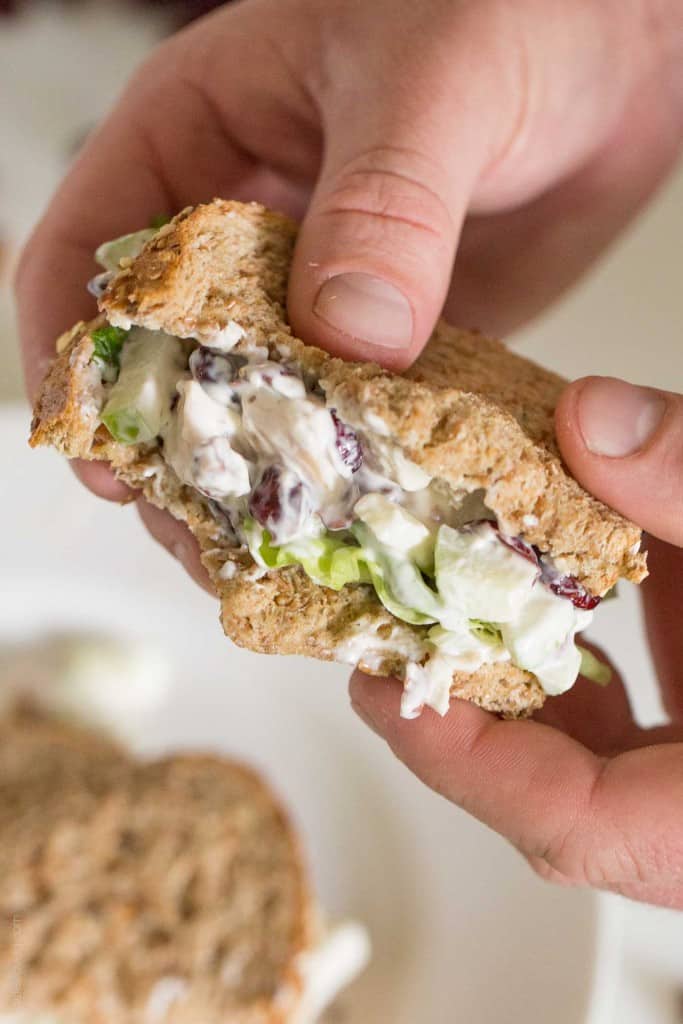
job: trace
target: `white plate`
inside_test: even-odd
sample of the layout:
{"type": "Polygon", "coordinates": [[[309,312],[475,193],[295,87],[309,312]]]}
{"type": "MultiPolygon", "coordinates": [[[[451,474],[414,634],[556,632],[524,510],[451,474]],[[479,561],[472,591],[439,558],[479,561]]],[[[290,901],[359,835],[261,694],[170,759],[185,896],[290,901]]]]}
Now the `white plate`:
{"type": "MultiPolygon", "coordinates": [[[[174,699],[143,744],[146,754],[177,747],[208,747],[245,757],[266,771],[302,828],[320,897],[331,915],[353,915],[368,924],[374,944],[373,964],[342,1000],[335,1020],[350,1024],[502,1024],[578,1024],[585,1021],[593,987],[599,904],[589,893],[554,889],[538,881],[502,840],[421,786],[349,710],[343,668],[297,659],[274,659],[238,650],[222,637],[215,605],[144,532],[133,509],[108,505],[87,494],[54,452],[26,448],[29,413],[22,407],[0,409],[0,453],[2,562],[0,592],[0,639],[39,632],[48,627],[101,627],[128,635],[146,635],[165,645],[174,659],[177,683],[174,699]]],[[[610,985],[603,972],[598,987],[603,995],[610,985]]]]}

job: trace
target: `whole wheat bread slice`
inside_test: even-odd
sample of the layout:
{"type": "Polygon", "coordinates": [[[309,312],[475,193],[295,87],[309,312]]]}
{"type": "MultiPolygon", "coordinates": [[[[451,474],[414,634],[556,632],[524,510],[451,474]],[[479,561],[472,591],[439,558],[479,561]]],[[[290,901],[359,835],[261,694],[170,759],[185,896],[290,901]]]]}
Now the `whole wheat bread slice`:
{"type": "Polygon", "coordinates": [[[217,757],[190,754],[145,764],[134,762],[102,737],[25,712],[16,712],[0,722],[0,1013],[50,1014],[66,1024],[286,1024],[294,1019],[303,984],[298,957],[316,942],[316,921],[295,835],[272,792],[256,774],[243,766],[217,757]]]}
{"type": "MultiPolygon", "coordinates": [[[[558,376],[510,352],[499,342],[440,323],[420,359],[405,375],[392,374],[375,365],[344,362],[293,337],[284,312],[287,281],[296,228],[292,222],[257,205],[219,200],[182,212],[114,277],[100,304],[107,321],[126,328],[131,323],[188,338],[209,339],[233,320],[247,332],[235,351],[255,343],[267,347],[271,358],[296,363],[323,388],[328,402],[355,429],[370,433],[378,422],[407,457],[459,494],[480,490],[504,531],[546,551],[593,594],[602,595],[621,577],[637,582],[647,575],[637,527],[585,492],[563,467],[554,437],[553,410],[565,382],[558,376]]],[[[407,652],[421,650],[424,629],[401,622],[387,612],[367,585],[348,586],[338,593],[315,585],[298,566],[255,576],[249,554],[229,544],[203,498],[180,483],[154,446],[121,446],[97,420],[103,397],[93,365],[91,331],[105,321],[100,318],[77,326],[58,340],[58,355],[36,403],[30,444],[52,444],[70,457],[109,460],[122,481],[141,489],[149,500],[187,522],[200,543],[203,559],[220,597],[224,630],[236,643],[258,651],[349,661],[374,674],[404,673],[407,652]],[[354,638],[370,630],[375,640],[361,653],[354,638]]],[[[452,693],[510,717],[526,715],[543,704],[544,694],[534,677],[506,662],[454,675],[452,693]]]]}

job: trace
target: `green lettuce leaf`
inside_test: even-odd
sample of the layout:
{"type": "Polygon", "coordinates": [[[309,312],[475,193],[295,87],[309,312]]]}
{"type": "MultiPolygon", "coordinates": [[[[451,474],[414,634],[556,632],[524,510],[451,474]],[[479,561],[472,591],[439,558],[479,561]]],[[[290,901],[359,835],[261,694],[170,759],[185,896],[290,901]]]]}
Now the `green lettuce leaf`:
{"type": "Polygon", "coordinates": [[[256,562],[266,568],[280,568],[288,565],[299,564],[314,582],[337,591],[349,583],[371,583],[383,605],[398,618],[413,624],[428,624],[437,621],[437,617],[410,606],[400,597],[412,585],[424,604],[426,591],[431,606],[438,599],[426,585],[417,568],[407,563],[397,571],[386,564],[386,560],[378,561],[369,550],[350,541],[347,536],[336,537],[330,534],[277,546],[272,544],[270,534],[249,518],[244,524],[250,550],[256,562]]]}
{"type": "Polygon", "coordinates": [[[577,644],[577,648],[581,655],[581,659],[580,674],[586,678],[601,686],[606,686],[610,683],[613,673],[609,666],[602,662],[591,652],[587,649],[577,644]]]}
{"type": "Polygon", "coordinates": [[[365,524],[355,523],[351,530],[365,552],[365,560],[371,575],[373,585],[382,604],[395,616],[412,624],[427,624],[439,621],[442,605],[439,595],[429,587],[417,565],[407,557],[389,551],[378,543],[373,533],[365,524]]]}
{"type": "Polygon", "coordinates": [[[245,525],[251,552],[257,562],[268,568],[278,568],[295,564],[300,565],[314,582],[337,591],[351,583],[370,583],[371,578],[364,561],[364,553],[361,548],[328,534],[317,538],[309,538],[280,546],[272,545],[269,533],[252,520],[245,525]]]}
{"type": "Polygon", "coordinates": [[[133,259],[138,255],[147,241],[154,237],[158,229],[154,226],[130,233],[104,243],[98,247],[95,253],[96,262],[106,270],[117,272],[120,267],[120,260],[125,257],[133,259]]]}
{"type": "Polygon", "coordinates": [[[149,227],[157,231],[163,226],[170,222],[172,218],[170,214],[157,214],[151,219],[149,227]]]}
{"type": "Polygon", "coordinates": [[[502,633],[499,627],[492,623],[476,619],[469,619],[469,625],[471,632],[481,640],[492,645],[502,644],[502,633]]]}
{"type": "Polygon", "coordinates": [[[94,347],[93,358],[106,365],[118,370],[120,366],[120,356],[122,347],[130,331],[110,325],[106,325],[92,332],[92,338],[94,347]]]}
{"type": "Polygon", "coordinates": [[[367,564],[373,586],[381,602],[388,611],[398,618],[406,622],[417,625],[426,625],[438,621],[437,617],[434,617],[410,607],[399,599],[392,588],[392,580],[387,580],[383,566],[376,562],[369,560],[367,564]]]}
{"type": "Polygon", "coordinates": [[[139,412],[134,409],[119,409],[114,411],[103,413],[101,419],[115,440],[122,444],[134,444],[149,440],[155,436],[154,431],[139,412]]]}

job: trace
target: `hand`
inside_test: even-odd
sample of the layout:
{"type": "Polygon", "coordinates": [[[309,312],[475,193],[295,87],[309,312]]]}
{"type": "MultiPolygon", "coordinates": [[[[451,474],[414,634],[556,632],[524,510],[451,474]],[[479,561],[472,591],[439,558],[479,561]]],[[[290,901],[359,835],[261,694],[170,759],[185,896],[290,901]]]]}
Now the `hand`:
{"type": "MultiPolygon", "coordinates": [[[[683,119],[683,10],[679,0],[476,0],[248,0],[218,11],[160,46],[137,73],[111,115],[86,145],[25,250],[16,282],[28,391],[33,398],[61,331],[95,311],[83,287],[95,270],[92,254],[99,242],[147,224],[153,216],[217,196],[256,199],[304,217],[291,277],[289,308],[293,328],[304,338],[347,356],[370,357],[396,369],[414,360],[443,306],[451,321],[504,333],[539,310],[583,270],[654,190],[674,160],[683,119]]],[[[141,510],[152,532],[206,584],[195,544],[181,525],[141,502],[141,510]]],[[[103,496],[122,499],[127,494],[103,465],[89,464],[78,469],[85,483],[103,496]]]]}
{"type": "Polygon", "coordinates": [[[651,535],[648,550],[651,577],[642,587],[647,628],[666,707],[674,725],[647,731],[635,726],[621,681],[615,678],[605,690],[581,680],[567,695],[551,699],[533,722],[503,722],[473,705],[454,700],[444,720],[427,710],[414,722],[399,719],[400,685],[391,679],[379,683],[356,673],[351,682],[352,703],[359,714],[424,782],[508,838],[543,877],[565,884],[588,885],[651,902],[683,909],[683,631],[680,624],[683,601],[683,397],[604,378],[587,378],[568,387],[555,414],[558,439],[571,472],[593,493],[645,527],[651,535]]]}
{"type": "MultiPolygon", "coordinates": [[[[101,241],[146,224],[155,215],[220,195],[257,199],[304,218],[291,279],[288,311],[300,336],[343,354],[402,368],[416,357],[442,307],[452,321],[504,334],[542,308],[583,270],[646,200],[675,160],[683,122],[683,10],[679,0],[476,0],[353,0],[247,0],[210,16],[161,46],[138,72],[108,120],[86,146],[26,248],[16,283],[28,389],[32,398],[61,331],[94,311],[83,285],[95,270],[91,253],[101,241]]],[[[473,706],[457,704],[443,722],[427,711],[416,723],[399,720],[397,685],[355,678],[352,693],[359,709],[425,780],[511,838],[544,874],[618,889],[643,898],[681,905],[681,752],[675,745],[606,756],[654,740],[633,727],[623,693],[614,683],[605,693],[584,686],[548,703],[543,723],[500,723],[473,706]]],[[[558,429],[569,465],[585,484],[674,545],[680,545],[680,407],[673,398],[653,448],[625,459],[589,454],[578,426],[578,384],[561,405],[558,429]],[[664,477],[653,456],[662,450],[672,471],[664,477]]],[[[671,716],[683,718],[680,615],[681,550],[656,541],[649,551],[654,580],[644,586],[650,634],[671,716]]],[[[196,547],[184,527],[143,503],[142,512],[152,532],[204,582],[196,547]]],[[[102,465],[90,464],[79,470],[88,487],[112,499],[127,495],[102,465]]]]}

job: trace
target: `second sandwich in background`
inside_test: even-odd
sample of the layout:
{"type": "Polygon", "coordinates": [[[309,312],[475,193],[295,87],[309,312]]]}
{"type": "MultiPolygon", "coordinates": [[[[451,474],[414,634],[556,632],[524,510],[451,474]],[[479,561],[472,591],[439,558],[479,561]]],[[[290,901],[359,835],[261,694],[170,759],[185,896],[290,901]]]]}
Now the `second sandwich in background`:
{"type": "Polygon", "coordinates": [[[370,954],[366,930],[352,922],[328,929],[313,895],[295,830],[268,784],[247,766],[218,756],[184,754],[146,763],[136,760],[103,733],[52,717],[39,707],[30,683],[22,693],[15,674],[0,725],[0,1024],[312,1024],[336,995],[365,965],[370,954]]]}

